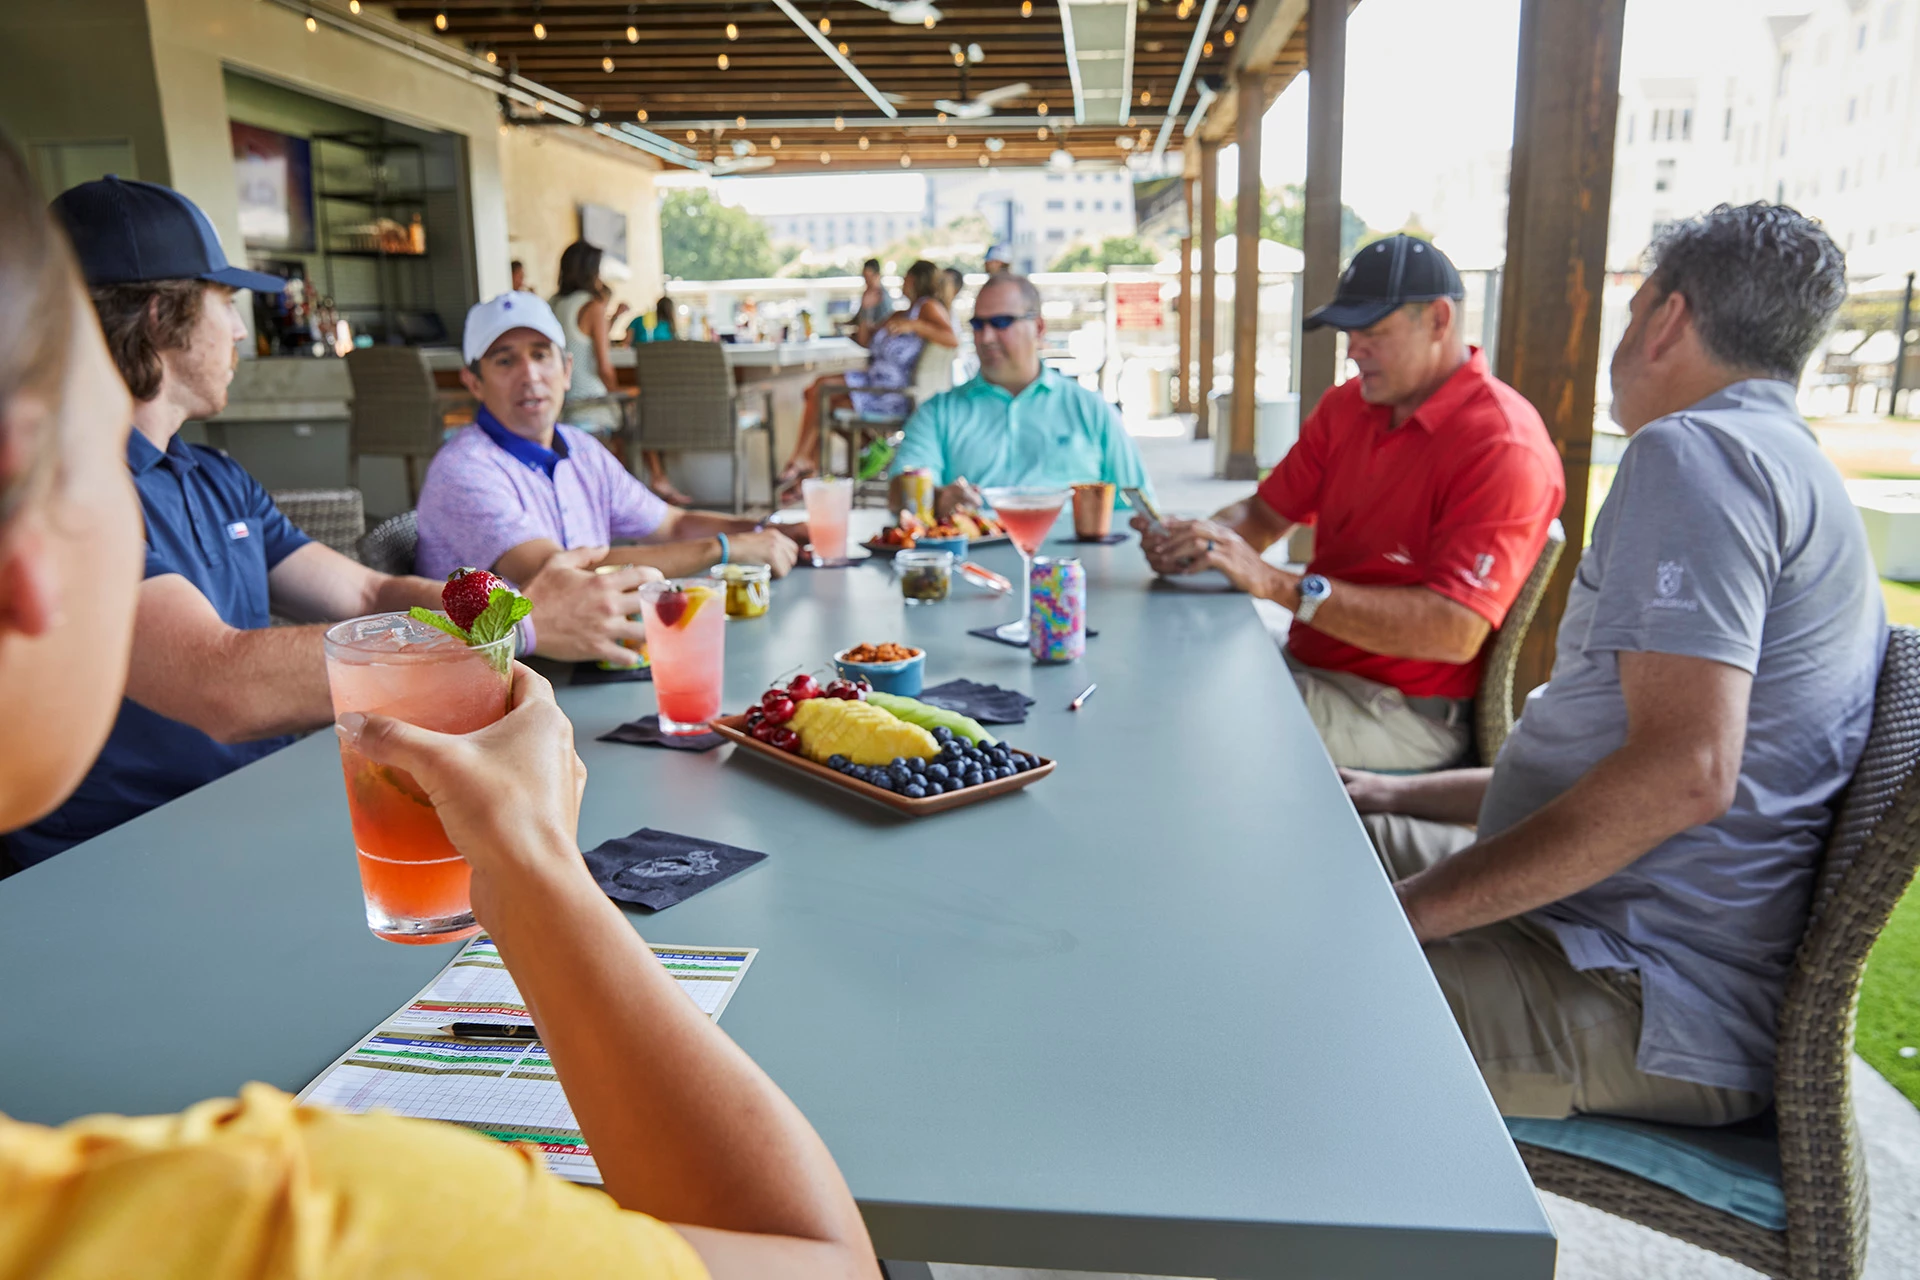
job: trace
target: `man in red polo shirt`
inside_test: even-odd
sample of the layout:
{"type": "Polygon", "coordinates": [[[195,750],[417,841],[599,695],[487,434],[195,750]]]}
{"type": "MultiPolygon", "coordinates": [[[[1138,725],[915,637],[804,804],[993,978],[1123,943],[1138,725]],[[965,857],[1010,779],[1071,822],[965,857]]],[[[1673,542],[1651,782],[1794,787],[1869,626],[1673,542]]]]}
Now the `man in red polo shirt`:
{"type": "Polygon", "coordinates": [[[1337,765],[1396,771],[1440,769],[1465,757],[1482,652],[1529,574],[1564,498],[1564,473],[1539,415],[1519,393],[1490,375],[1483,353],[1464,342],[1459,324],[1464,290],[1452,264],[1432,245],[1403,234],[1365,246],[1347,267],[1333,302],[1305,317],[1307,330],[1328,325],[1344,330],[1358,375],[1328,391],[1302,427],[1299,441],[1250,497],[1205,520],[1172,520],[1158,533],[1135,517],[1155,571],[1172,576],[1216,568],[1242,589],[1293,611],[1286,655],[1317,727],[1337,765]],[[1303,576],[1271,566],[1260,554],[1298,524],[1314,525],[1314,556],[1303,576]]]}

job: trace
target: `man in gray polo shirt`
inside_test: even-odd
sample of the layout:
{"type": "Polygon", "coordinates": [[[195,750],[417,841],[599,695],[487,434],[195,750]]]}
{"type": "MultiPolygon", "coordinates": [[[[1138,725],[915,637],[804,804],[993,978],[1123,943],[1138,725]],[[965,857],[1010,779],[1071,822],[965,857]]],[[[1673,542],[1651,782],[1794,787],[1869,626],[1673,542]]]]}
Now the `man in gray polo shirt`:
{"type": "Polygon", "coordinates": [[[1844,296],[1844,259],[1820,227],[1786,207],[1757,205],[1717,209],[1665,232],[1612,362],[1613,414],[1632,437],[1569,594],[1551,682],[1534,692],[1494,767],[1408,777],[1346,773],[1347,783],[1496,1100],[1505,1114],[1551,1117],[1594,1111],[1696,1125],[1733,1123],[1770,1102],[1777,1016],[1835,799],[1863,751],[1887,628],[1860,519],[1794,403],[1798,375],[1844,296]]]}

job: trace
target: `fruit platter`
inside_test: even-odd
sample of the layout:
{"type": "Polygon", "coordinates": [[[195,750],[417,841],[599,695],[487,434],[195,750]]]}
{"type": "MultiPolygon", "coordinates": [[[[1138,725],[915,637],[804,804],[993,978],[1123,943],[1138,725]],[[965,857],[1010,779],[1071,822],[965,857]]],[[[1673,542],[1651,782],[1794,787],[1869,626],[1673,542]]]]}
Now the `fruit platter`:
{"type": "Polygon", "coordinates": [[[962,509],[954,511],[945,522],[929,526],[904,508],[898,514],[897,523],[886,527],[862,545],[876,555],[887,556],[911,548],[926,540],[941,542],[965,538],[970,546],[996,543],[1009,540],[1005,529],[996,519],[980,512],[962,509]]]}
{"type": "Polygon", "coordinates": [[[825,685],[804,672],[783,685],[774,684],[748,712],[711,721],[713,731],[747,749],[903,813],[916,816],[940,812],[1022,788],[1054,771],[1055,762],[997,741],[978,722],[950,710],[870,689],[863,680],[836,679],[825,685]]]}

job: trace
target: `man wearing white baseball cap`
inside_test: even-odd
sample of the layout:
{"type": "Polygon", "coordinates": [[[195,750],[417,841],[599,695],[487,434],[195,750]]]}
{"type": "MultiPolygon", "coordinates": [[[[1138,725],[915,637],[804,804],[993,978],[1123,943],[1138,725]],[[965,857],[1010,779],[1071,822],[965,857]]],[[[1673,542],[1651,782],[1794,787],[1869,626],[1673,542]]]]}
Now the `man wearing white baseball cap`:
{"type": "Polygon", "coordinates": [[[559,421],[572,370],[563,330],[551,308],[539,298],[511,291],[472,307],[463,332],[463,382],[480,403],[473,425],[453,435],[431,462],[418,503],[419,544],[416,568],[433,578],[465,564],[483,567],[514,583],[533,581],[557,558],[591,553],[588,566],[646,565],[675,577],[698,574],[719,563],[767,564],[778,577],[794,566],[800,546],[784,533],[760,528],[755,520],[669,506],[637,479],[594,436],[559,421]],[[608,547],[617,538],[630,544],[608,547]]]}
{"type": "MultiPolygon", "coordinates": [[[[54,200],[52,210],[72,241],[111,353],[135,403],[127,459],[143,507],[147,551],[127,693],[109,740],[84,782],[58,811],[7,837],[8,852],[22,864],[44,860],[272,752],[333,720],[321,635],[333,621],[370,613],[440,606],[441,581],[381,574],[307,537],[280,512],[264,488],[227,454],[181,440],[181,426],[223,410],[244,330],[232,299],[236,289],[278,290],[278,278],[230,266],[205,215],[185,197],[165,186],[110,177],[75,187],[54,200]],[[272,626],[272,614],[314,625],[272,626]]],[[[637,588],[648,572],[596,576],[588,567],[599,555],[587,549],[523,583],[536,609],[523,641],[545,656],[567,660],[630,657],[617,641],[639,638],[637,588]]]]}

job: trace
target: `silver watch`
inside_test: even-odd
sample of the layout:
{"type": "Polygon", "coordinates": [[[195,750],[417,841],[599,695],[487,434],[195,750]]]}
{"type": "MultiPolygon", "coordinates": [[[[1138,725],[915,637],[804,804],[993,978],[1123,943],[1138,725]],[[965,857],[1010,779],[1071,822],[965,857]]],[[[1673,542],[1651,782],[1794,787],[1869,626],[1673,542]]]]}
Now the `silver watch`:
{"type": "Polygon", "coordinates": [[[1308,574],[1301,580],[1298,589],[1300,599],[1293,611],[1295,618],[1300,622],[1309,623],[1318,610],[1331,595],[1332,585],[1326,577],[1318,574],[1308,574]]]}

